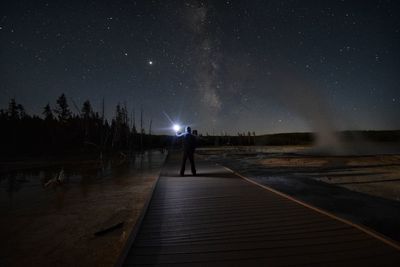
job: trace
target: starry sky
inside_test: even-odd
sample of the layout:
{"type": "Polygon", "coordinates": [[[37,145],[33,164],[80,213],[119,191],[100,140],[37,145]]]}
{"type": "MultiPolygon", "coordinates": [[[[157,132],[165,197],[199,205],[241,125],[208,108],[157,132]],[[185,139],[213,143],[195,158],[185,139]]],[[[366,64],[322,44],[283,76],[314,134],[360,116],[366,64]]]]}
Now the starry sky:
{"type": "Polygon", "coordinates": [[[56,98],[63,92],[67,95],[72,110],[76,112],[72,102],[79,106],[88,98],[99,112],[104,97],[107,117],[112,117],[116,103],[126,103],[129,110],[135,109],[137,115],[143,106],[145,121],[153,120],[153,130],[158,133],[168,133],[170,124],[166,114],[174,121],[189,125],[203,133],[215,134],[254,131],[258,134],[286,132],[317,131],[321,129],[342,130],[360,130],[400,129],[400,49],[400,3],[396,1],[269,1],[265,0],[243,1],[236,0],[218,1],[118,1],[77,1],[3,0],[0,4],[0,106],[4,108],[12,96],[25,107],[29,113],[39,114],[48,102],[54,106],[56,98]]]}

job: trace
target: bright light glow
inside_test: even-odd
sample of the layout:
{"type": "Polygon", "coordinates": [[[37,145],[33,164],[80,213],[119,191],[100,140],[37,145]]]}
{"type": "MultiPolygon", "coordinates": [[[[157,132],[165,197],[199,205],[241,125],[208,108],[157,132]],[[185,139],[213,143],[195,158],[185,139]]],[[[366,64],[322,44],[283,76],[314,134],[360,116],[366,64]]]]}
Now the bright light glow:
{"type": "Polygon", "coordinates": [[[149,66],[150,65],[153,65],[153,61],[149,60],[151,61],[148,61],[149,66]]]}
{"type": "Polygon", "coordinates": [[[177,124],[174,124],[173,126],[173,130],[176,132],[178,132],[181,128],[181,126],[177,124]]]}

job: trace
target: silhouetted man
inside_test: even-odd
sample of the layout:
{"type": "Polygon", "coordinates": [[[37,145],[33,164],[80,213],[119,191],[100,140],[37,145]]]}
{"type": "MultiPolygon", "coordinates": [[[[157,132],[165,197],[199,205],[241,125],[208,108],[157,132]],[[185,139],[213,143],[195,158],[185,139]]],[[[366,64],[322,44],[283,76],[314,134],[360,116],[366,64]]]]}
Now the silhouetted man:
{"type": "Polygon", "coordinates": [[[196,175],[196,172],[194,158],[194,154],[196,146],[196,137],[193,135],[190,127],[186,127],[186,129],[185,133],[177,134],[177,136],[183,138],[183,155],[181,168],[180,173],[181,176],[184,176],[186,161],[188,157],[191,165],[191,170],[193,175],[196,175]]]}

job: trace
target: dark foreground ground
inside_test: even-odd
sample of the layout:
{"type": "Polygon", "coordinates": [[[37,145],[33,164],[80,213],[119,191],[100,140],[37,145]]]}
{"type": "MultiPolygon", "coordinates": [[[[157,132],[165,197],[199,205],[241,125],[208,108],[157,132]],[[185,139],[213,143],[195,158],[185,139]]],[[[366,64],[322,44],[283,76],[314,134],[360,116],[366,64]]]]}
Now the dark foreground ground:
{"type": "Polygon", "coordinates": [[[328,211],[338,216],[359,224],[364,225],[395,240],[400,242],[400,162],[400,158],[398,154],[386,155],[352,156],[323,156],[306,154],[309,148],[299,147],[241,147],[243,148],[213,149],[207,149],[199,150],[199,154],[210,160],[220,163],[243,175],[252,179],[258,183],[266,185],[312,205],[328,211]]]}

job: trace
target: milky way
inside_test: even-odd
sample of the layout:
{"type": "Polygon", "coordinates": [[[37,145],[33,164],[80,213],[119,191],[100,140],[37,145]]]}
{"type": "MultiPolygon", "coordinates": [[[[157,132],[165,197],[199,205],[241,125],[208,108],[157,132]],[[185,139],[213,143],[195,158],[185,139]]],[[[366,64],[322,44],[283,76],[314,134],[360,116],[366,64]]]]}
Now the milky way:
{"type": "Polygon", "coordinates": [[[107,117],[111,117],[118,102],[125,103],[136,115],[143,106],[145,125],[153,118],[153,130],[162,134],[170,123],[165,117],[164,111],[175,121],[191,125],[203,133],[232,133],[254,131],[259,134],[276,132],[313,131],[317,128],[336,129],[400,129],[400,77],[398,73],[400,65],[400,22],[398,1],[223,1],[49,1],[5,0],[0,3],[0,107],[5,108],[11,96],[25,106],[28,112],[39,114],[48,102],[54,107],[56,98],[64,92],[70,101],[80,105],[88,98],[99,111],[104,97],[107,117]]]}

